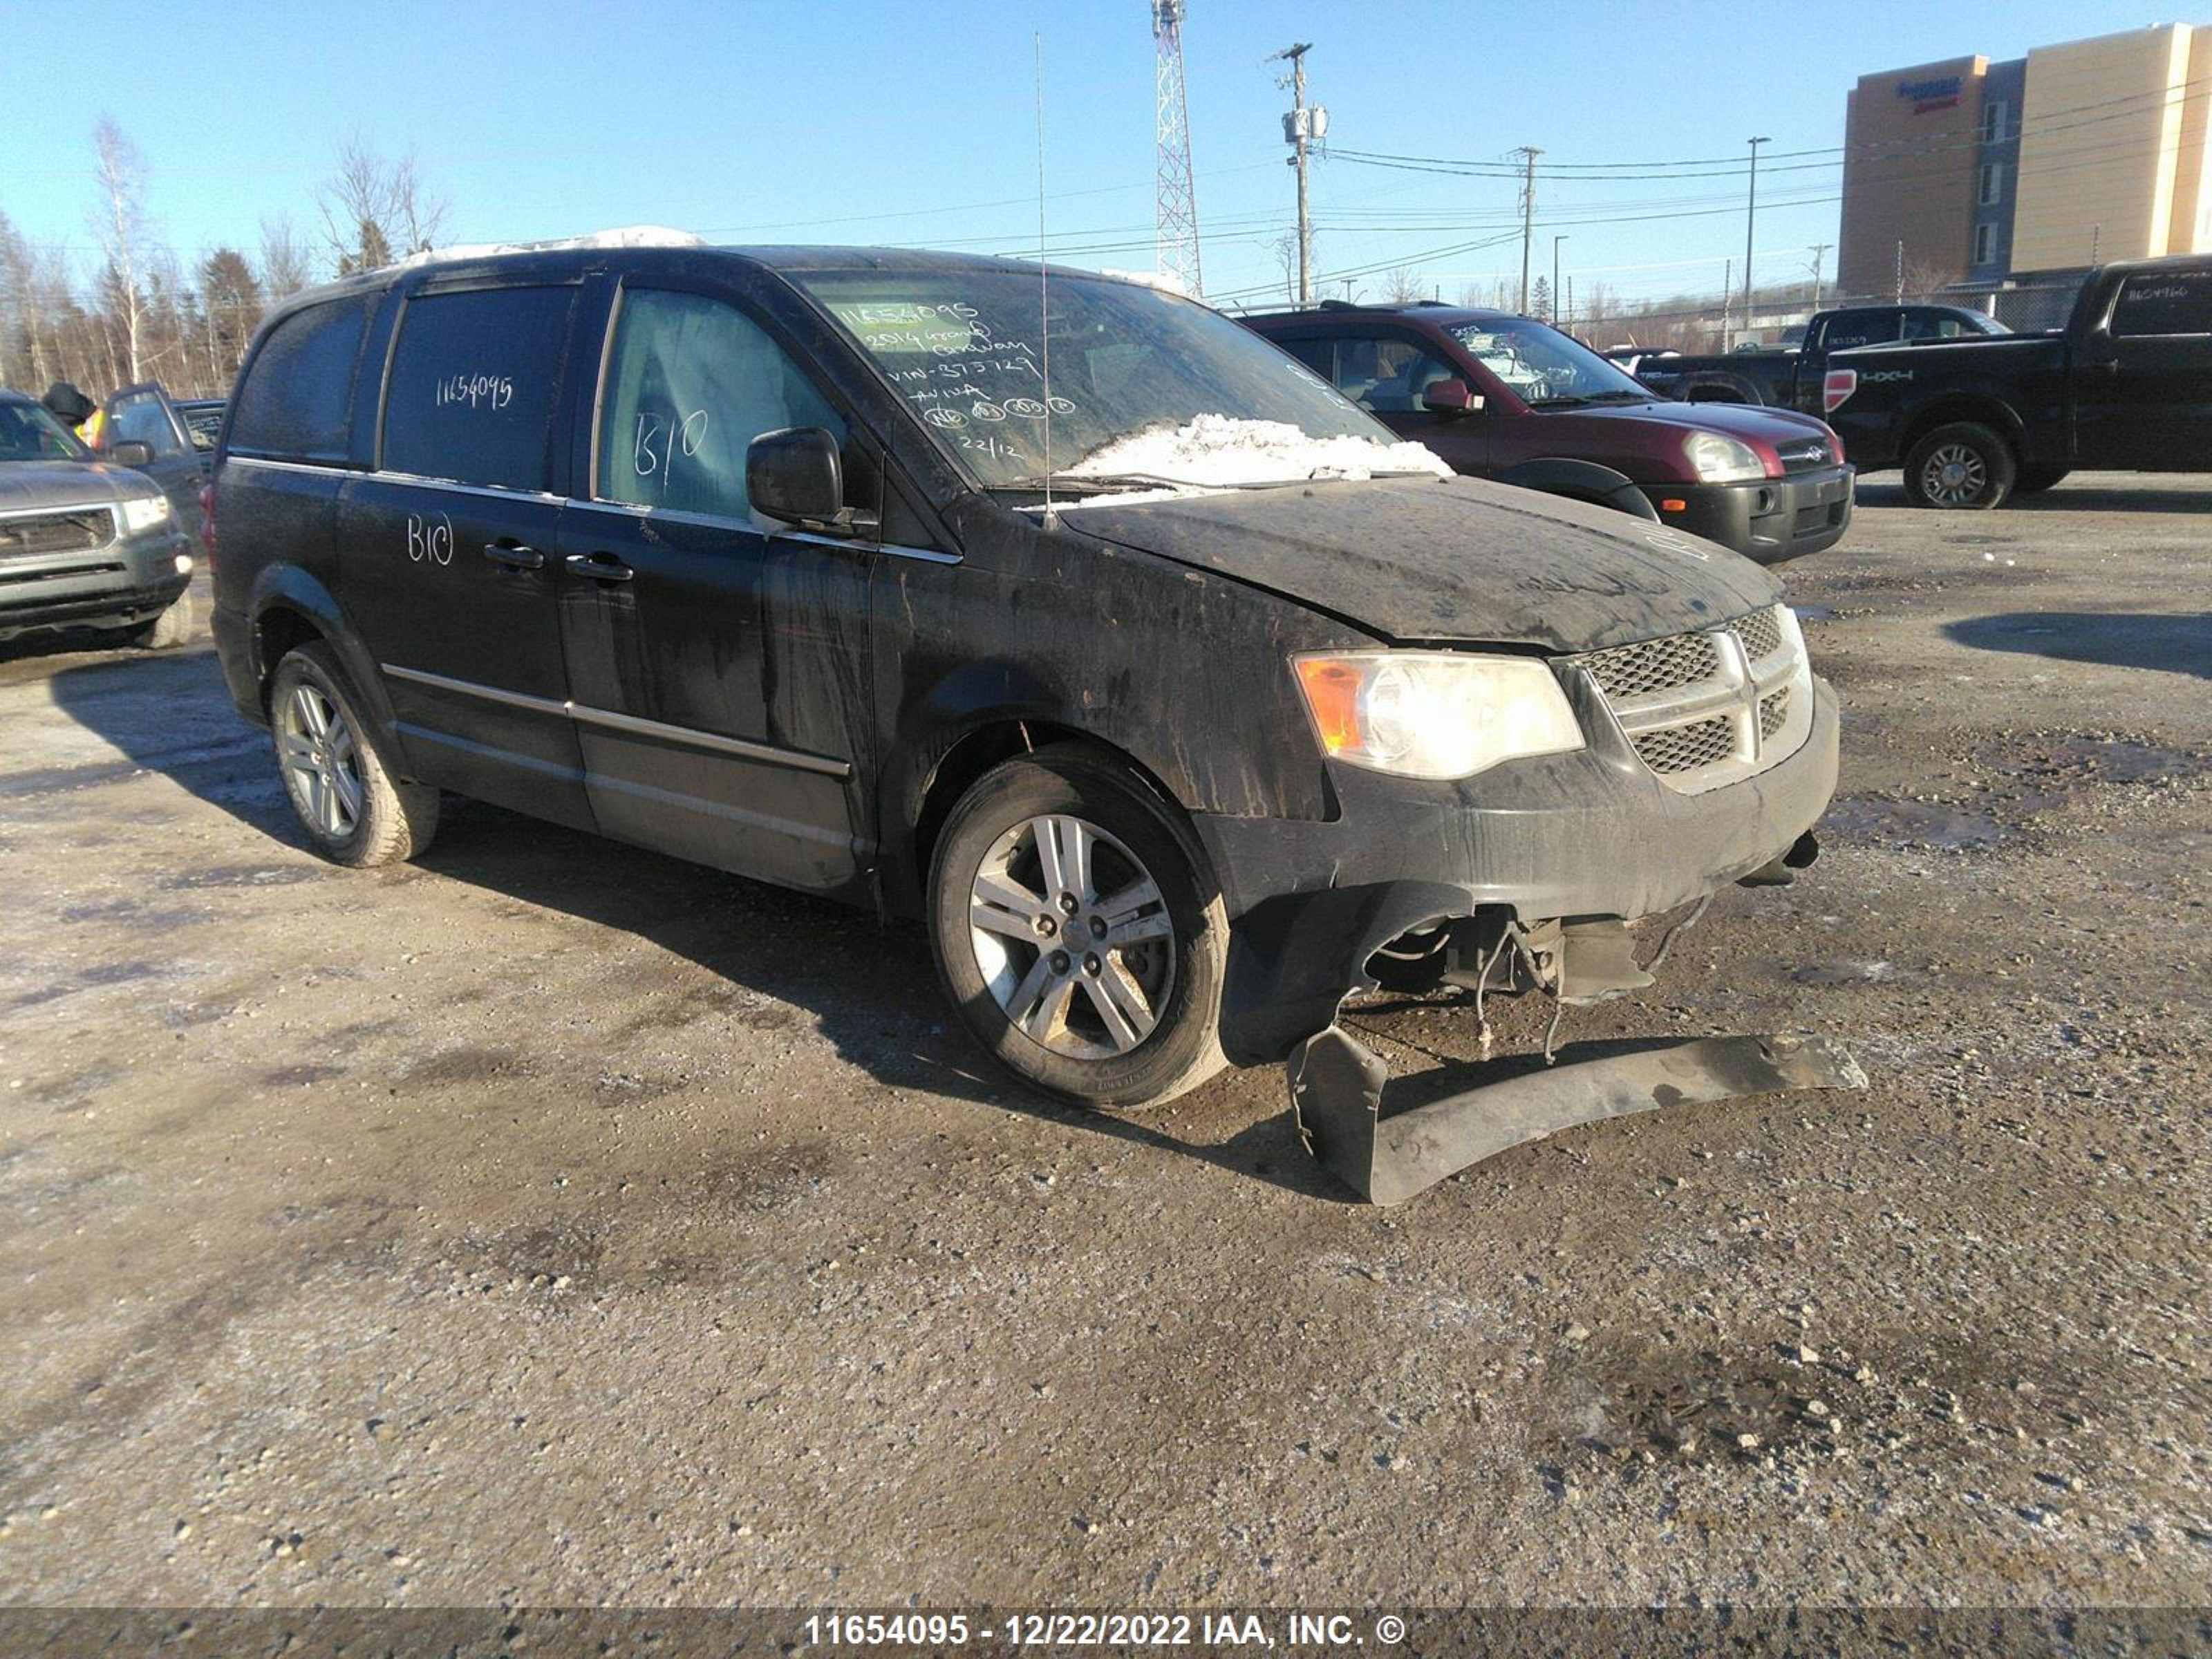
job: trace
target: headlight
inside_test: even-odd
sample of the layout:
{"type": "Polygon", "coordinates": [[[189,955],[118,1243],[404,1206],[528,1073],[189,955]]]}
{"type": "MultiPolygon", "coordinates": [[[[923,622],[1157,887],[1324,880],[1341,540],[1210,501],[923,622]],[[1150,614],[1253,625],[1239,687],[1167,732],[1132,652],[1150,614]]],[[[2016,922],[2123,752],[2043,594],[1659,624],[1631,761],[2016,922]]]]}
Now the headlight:
{"type": "Polygon", "coordinates": [[[1749,446],[1718,433],[1703,432],[1692,434],[1685,443],[1686,458],[1699,480],[1708,483],[1731,483],[1761,479],[1767,476],[1763,461],[1749,446]]]}
{"type": "Polygon", "coordinates": [[[1573,751],[1583,748],[1583,736],[1551,667],[1539,659],[1424,652],[1376,652],[1344,655],[1302,656],[1294,660],[1301,689],[1325,754],[1351,764],[1403,776],[1427,779],[1465,779],[1510,758],[1573,751]]]}
{"type": "Polygon", "coordinates": [[[173,518],[173,507],[165,495],[127,500],[121,503],[125,534],[138,534],[158,528],[173,518]]]}

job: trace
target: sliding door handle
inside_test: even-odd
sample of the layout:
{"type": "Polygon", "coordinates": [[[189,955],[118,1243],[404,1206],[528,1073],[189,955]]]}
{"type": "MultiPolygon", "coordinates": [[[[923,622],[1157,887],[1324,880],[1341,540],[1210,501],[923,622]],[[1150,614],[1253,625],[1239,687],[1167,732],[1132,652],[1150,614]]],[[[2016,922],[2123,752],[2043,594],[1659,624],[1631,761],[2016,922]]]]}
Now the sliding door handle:
{"type": "Polygon", "coordinates": [[[526,545],[512,545],[495,543],[487,544],[483,549],[483,556],[492,563],[505,568],[520,571],[537,571],[544,565],[544,555],[538,550],[526,545]]]}
{"type": "Polygon", "coordinates": [[[597,552],[590,554],[571,554],[564,561],[569,574],[602,581],[627,581],[634,579],[634,570],[611,554],[597,552]]]}

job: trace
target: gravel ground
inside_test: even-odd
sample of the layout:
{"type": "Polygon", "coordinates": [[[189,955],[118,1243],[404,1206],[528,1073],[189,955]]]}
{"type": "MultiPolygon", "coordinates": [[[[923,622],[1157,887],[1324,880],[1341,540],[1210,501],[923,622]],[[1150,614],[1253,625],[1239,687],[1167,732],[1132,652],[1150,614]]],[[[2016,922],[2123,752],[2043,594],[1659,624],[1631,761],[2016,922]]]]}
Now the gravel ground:
{"type": "MultiPolygon", "coordinates": [[[[234,720],[204,638],[169,656],[18,644],[0,653],[0,1601],[21,1604],[1083,1604],[2200,1603],[2212,1582],[2207,1263],[2207,849],[2212,849],[2212,494],[2199,482],[2086,477],[1996,515],[1914,513],[1876,483],[1846,544],[1789,571],[1819,661],[1846,705],[1844,778],[1820,864],[1793,889],[1724,893],[1652,990],[1570,1021],[1569,1039],[1811,1028],[1850,1043],[1873,1088],[1682,1107],[1516,1149],[1391,1212],[1350,1205],[1297,1150],[1277,1071],[1234,1073],[1155,1116],[1113,1121],[1043,1107],[987,1077],[940,1006],[919,933],[488,809],[460,806],[419,866],[349,874],[301,849],[260,737],[234,720]]],[[[1396,1005],[1358,1022],[1401,1068],[1471,1052],[1463,1010],[1396,1005]]],[[[1508,1012],[1507,1047],[1536,1044],[1541,1010],[1508,1012]]]]}

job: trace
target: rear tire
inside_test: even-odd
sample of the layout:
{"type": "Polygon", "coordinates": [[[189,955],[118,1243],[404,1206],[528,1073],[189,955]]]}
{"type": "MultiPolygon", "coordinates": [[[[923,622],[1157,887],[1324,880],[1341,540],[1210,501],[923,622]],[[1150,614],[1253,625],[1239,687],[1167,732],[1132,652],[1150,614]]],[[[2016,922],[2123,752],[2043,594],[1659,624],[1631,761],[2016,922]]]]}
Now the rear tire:
{"type": "Polygon", "coordinates": [[[1939,508],[1991,509],[2002,504],[2013,491],[2018,473],[2017,460],[2008,442],[1996,430],[1978,422],[1950,422],[1932,429],[1914,444],[1905,460],[1903,480],[1907,498],[1916,506],[1939,508]]]}
{"type": "Polygon", "coordinates": [[[194,617],[193,602],[188,593],[179,595],[169,606],[149,622],[139,623],[126,631],[130,644],[143,649],[169,649],[182,644],[191,629],[194,617]]]}
{"type": "Polygon", "coordinates": [[[315,851],[332,863],[365,868],[407,860],[426,849],[436,832],[440,797],[436,788],[403,781],[371,723],[362,715],[361,701],[329,647],[319,642],[297,647],[281,660],[272,680],[270,710],[279,771],[290,802],[315,851]]]}
{"type": "Polygon", "coordinates": [[[2070,468],[2051,464],[2023,464],[2018,469],[2012,492],[2016,496],[2041,493],[2053,487],[2069,475],[2070,468]]]}
{"type": "Polygon", "coordinates": [[[1076,746],[1055,746],[1003,763],[975,782],[954,806],[938,839],[930,878],[931,938],[941,981],[965,1026],[1002,1066],[1034,1089],[1097,1109],[1158,1105],[1195,1086],[1226,1066],[1218,1034],[1229,935],[1223,902],[1189,824],[1127,767],[1076,746]]]}

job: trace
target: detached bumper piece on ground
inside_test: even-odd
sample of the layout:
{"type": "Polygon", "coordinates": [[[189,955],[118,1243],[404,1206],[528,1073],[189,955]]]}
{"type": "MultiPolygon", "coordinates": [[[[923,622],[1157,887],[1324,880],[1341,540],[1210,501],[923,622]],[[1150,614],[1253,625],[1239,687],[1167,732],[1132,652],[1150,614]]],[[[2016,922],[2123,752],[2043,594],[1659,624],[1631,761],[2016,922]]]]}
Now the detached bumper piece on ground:
{"type": "Polygon", "coordinates": [[[1678,1104],[1806,1089],[1868,1087],[1864,1072],[1842,1045],[1822,1036],[1791,1034],[1702,1039],[1662,1048],[1572,1064],[1476,1087],[1386,1117],[1382,1111],[1389,1067],[1339,1025],[1301,1043],[1288,1064],[1292,1115],[1305,1148],[1362,1198],[1378,1205],[1401,1204],[1458,1171],[1514,1146],[1577,1125],[1678,1104]]]}

